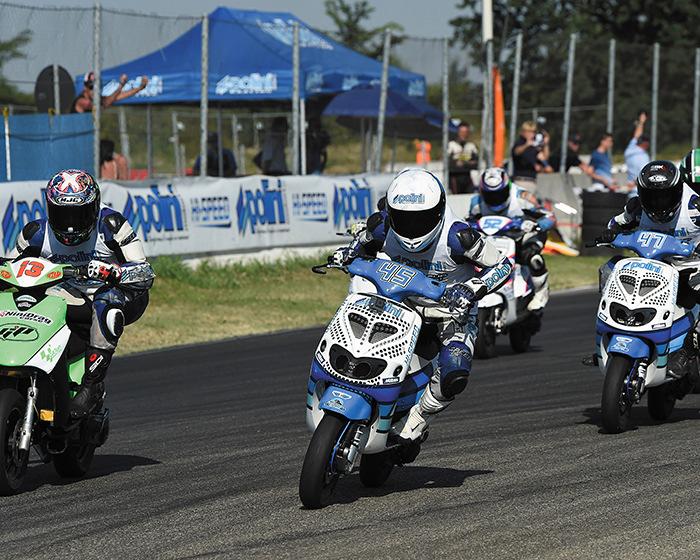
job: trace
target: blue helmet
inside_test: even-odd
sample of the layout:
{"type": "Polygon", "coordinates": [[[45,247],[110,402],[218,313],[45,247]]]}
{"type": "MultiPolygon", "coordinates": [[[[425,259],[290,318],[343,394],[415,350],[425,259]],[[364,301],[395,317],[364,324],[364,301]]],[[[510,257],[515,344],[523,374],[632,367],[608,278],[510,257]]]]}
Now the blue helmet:
{"type": "Polygon", "coordinates": [[[479,191],[482,201],[492,210],[498,212],[502,211],[509,205],[511,184],[510,178],[504,169],[496,167],[492,167],[487,169],[482,173],[479,185],[479,191]]]}
{"type": "Polygon", "coordinates": [[[47,205],[47,216],[49,225],[58,240],[65,245],[77,245],[89,238],[97,223],[100,207],[100,192],[98,184],[90,174],[84,171],[75,169],[68,169],[55,174],[48,182],[45,194],[47,205]]]}

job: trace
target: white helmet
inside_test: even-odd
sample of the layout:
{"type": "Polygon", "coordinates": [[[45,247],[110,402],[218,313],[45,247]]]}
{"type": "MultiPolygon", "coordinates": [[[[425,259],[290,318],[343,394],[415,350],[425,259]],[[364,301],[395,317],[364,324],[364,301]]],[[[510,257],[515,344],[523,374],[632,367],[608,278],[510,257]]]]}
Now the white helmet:
{"type": "Polygon", "coordinates": [[[387,190],[387,208],[390,220],[390,225],[402,246],[409,252],[420,252],[427,248],[440,233],[444,219],[446,203],[446,195],[442,185],[435,175],[421,168],[408,168],[401,171],[394,179],[387,190]]]}

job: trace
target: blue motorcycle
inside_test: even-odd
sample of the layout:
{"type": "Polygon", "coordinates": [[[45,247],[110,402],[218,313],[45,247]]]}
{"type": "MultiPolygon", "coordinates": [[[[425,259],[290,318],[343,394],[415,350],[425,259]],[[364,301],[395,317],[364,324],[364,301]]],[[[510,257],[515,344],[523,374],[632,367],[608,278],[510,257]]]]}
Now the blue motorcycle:
{"type": "Polygon", "coordinates": [[[356,258],[346,268],[330,264],[313,267],[314,272],[325,273],[325,268],[340,268],[362,282],[361,286],[348,295],[331,320],[316,350],[311,366],[307,394],[307,423],[313,434],[303,463],[299,487],[301,502],[308,508],[319,508],[327,504],[339,478],[350,473],[359,465],[360,480],[368,487],[377,487],[384,483],[396,464],[410,463],[417,455],[421,445],[392,443],[389,437],[391,428],[403,419],[418,401],[437,366],[439,347],[427,324],[424,328],[420,315],[406,303],[417,299],[422,306],[438,303],[445,291],[445,284],[431,279],[416,269],[389,260],[356,258]]]}
{"type": "Polygon", "coordinates": [[[691,375],[687,371],[685,378],[670,375],[667,367],[669,355],[691,341],[700,310],[694,299],[679,295],[679,278],[682,273],[696,270],[693,264],[684,262],[694,251],[693,244],[662,233],[650,231],[617,234],[613,240],[596,240],[596,246],[610,246],[635,252],[639,257],[619,259],[606,279],[601,277],[601,298],[597,315],[595,360],[605,376],[601,406],[603,428],[610,433],[619,433],[628,428],[632,406],[646,393],[648,397],[648,410],[652,418],[662,421],[669,417],[677,399],[685,394],[679,390],[679,383],[687,384],[691,375]]]}

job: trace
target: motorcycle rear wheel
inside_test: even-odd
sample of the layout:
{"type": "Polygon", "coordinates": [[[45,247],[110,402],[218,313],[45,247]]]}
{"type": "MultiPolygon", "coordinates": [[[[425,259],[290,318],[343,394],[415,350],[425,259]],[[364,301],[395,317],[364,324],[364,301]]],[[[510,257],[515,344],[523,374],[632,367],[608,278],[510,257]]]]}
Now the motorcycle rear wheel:
{"type": "Polygon", "coordinates": [[[0,393],[0,495],[7,496],[16,494],[20,489],[26,474],[29,453],[18,448],[18,441],[24,417],[26,403],[21,394],[14,389],[2,389],[0,393]]]}
{"type": "Polygon", "coordinates": [[[601,405],[603,429],[608,433],[615,434],[625,431],[629,426],[632,404],[623,393],[626,378],[631,372],[633,361],[629,357],[615,354],[609,358],[606,368],[601,405]]]}
{"type": "Polygon", "coordinates": [[[309,444],[302,468],[299,485],[299,495],[303,505],[309,509],[318,509],[327,506],[339,477],[339,474],[331,463],[335,446],[341,436],[348,421],[344,418],[332,414],[326,413],[317,427],[309,444]]]}
{"type": "Polygon", "coordinates": [[[486,359],[495,357],[496,353],[496,333],[494,328],[489,323],[493,313],[493,308],[478,309],[477,324],[478,322],[478,333],[475,348],[475,358],[486,359]]]}
{"type": "Polygon", "coordinates": [[[672,383],[665,383],[661,385],[649,388],[647,392],[647,406],[649,414],[653,420],[662,422],[668,419],[672,413],[675,406],[676,399],[672,391],[672,383]]]}
{"type": "Polygon", "coordinates": [[[362,484],[367,487],[374,488],[382,486],[386,481],[392,472],[394,465],[392,451],[388,450],[380,453],[362,455],[360,465],[359,474],[362,484]]]}

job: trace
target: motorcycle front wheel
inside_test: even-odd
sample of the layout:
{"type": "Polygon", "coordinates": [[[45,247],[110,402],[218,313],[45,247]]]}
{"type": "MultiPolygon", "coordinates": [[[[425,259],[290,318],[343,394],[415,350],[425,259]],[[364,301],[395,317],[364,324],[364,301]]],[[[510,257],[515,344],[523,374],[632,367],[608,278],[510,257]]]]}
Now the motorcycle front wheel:
{"type": "Polygon", "coordinates": [[[302,467],[299,486],[299,496],[304,506],[309,509],[318,509],[328,505],[339,476],[332,463],[334,450],[336,444],[342,435],[348,422],[346,419],[332,414],[326,413],[318,425],[309,444],[302,467]]]}
{"type": "Polygon", "coordinates": [[[15,494],[19,491],[26,473],[29,453],[18,448],[20,434],[24,417],[25,405],[25,399],[14,389],[2,389],[0,393],[0,495],[7,496],[15,494]]]}
{"type": "Polygon", "coordinates": [[[616,434],[624,431],[628,428],[631,414],[632,403],[629,399],[626,391],[625,382],[633,367],[633,360],[629,357],[615,354],[610,356],[606,368],[601,405],[602,419],[603,428],[607,433],[616,434]]]}

